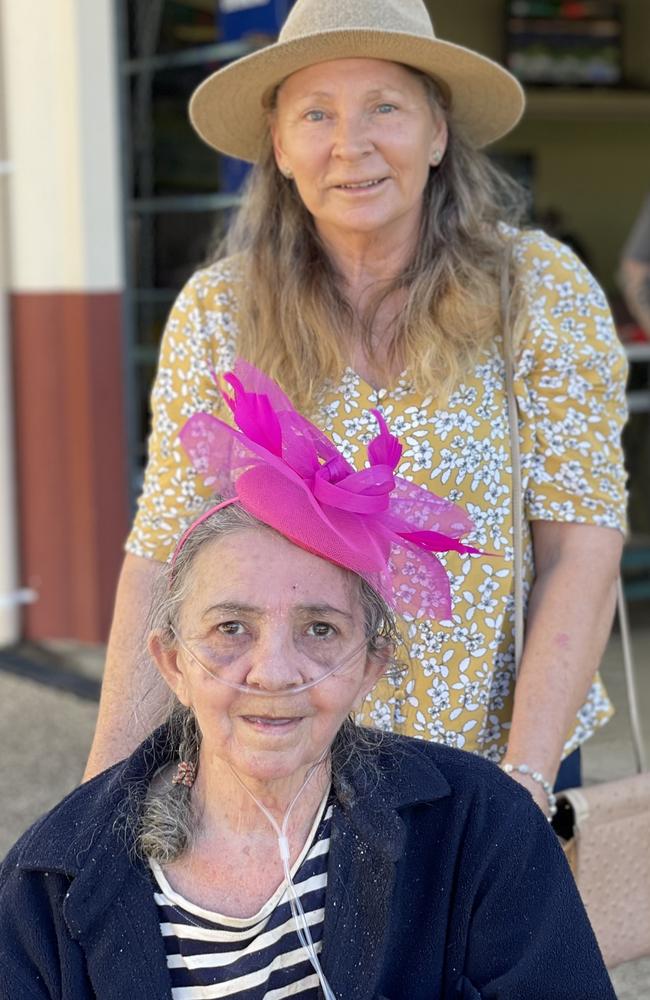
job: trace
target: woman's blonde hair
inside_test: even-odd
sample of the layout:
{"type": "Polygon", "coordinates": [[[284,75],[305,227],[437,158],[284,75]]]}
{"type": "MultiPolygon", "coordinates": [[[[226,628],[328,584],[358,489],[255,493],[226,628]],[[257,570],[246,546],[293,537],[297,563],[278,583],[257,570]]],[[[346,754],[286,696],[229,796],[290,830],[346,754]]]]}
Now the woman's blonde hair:
{"type": "MultiPolygon", "coordinates": [[[[250,173],[242,203],[217,256],[241,255],[242,274],[237,352],[278,381],[299,408],[309,413],[325,380],[338,381],[346,365],[346,349],[352,329],[357,328],[367,357],[376,357],[372,327],[383,302],[396,291],[406,292],[406,301],[392,322],[385,375],[406,369],[419,392],[444,398],[471,368],[498,331],[500,275],[504,258],[503,222],[516,225],[524,213],[525,197],[519,185],[473,148],[450,121],[448,147],[440,166],[431,171],[425,189],[420,231],[411,261],[393,280],[378,288],[361,317],[355,314],[343,291],[344,284],[319,237],[313,219],[293,185],[276,167],[270,134],[259,162],[250,173]]],[[[430,77],[405,67],[421,79],[436,115],[445,114],[443,97],[430,77]]]]}

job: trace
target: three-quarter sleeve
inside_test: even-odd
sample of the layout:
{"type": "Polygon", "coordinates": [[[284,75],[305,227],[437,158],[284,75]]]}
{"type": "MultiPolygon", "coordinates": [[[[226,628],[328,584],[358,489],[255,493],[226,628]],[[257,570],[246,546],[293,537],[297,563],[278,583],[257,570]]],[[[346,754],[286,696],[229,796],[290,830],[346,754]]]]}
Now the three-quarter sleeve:
{"type": "Polygon", "coordinates": [[[189,417],[196,412],[214,412],[220,405],[219,393],[211,373],[221,374],[232,366],[234,356],[237,318],[237,301],[232,270],[226,263],[196,272],[179,295],[170,313],[162,338],[158,367],[151,395],[151,431],[148,443],[148,461],[136,515],[126,546],[127,553],[166,562],[183,531],[204,504],[209,492],[192,467],[179,441],[179,432],[189,417]]]}
{"type": "Polygon", "coordinates": [[[625,530],[626,479],[620,435],[627,415],[625,397],[627,366],[625,354],[617,335],[605,295],[592,275],[569,248],[538,232],[520,238],[519,265],[528,304],[528,321],[519,349],[515,386],[521,419],[525,514],[528,520],[548,520],[598,525],[625,530]]]}

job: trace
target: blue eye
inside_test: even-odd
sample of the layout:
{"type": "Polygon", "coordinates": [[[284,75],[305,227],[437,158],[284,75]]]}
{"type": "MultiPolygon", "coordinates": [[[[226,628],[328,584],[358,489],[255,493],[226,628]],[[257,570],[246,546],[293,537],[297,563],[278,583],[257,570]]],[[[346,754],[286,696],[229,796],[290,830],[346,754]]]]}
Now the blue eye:
{"type": "Polygon", "coordinates": [[[308,121],[317,122],[322,121],[325,116],[325,112],[318,110],[311,110],[306,113],[305,117],[308,121]]]}
{"type": "Polygon", "coordinates": [[[391,113],[389,112],[396,110],[396,106],[388,103],[384,103],[377,106],[377,111],[381,114],[391,113]]]}

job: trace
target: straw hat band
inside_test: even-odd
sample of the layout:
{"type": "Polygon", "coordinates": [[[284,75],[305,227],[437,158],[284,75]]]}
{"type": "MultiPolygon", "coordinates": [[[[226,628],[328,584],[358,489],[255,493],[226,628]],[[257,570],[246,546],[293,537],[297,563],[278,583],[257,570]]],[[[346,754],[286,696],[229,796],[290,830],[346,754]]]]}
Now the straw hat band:
{"type": "Polygon", "coordinates": [[[268,125],[264,102],[282,81],[299,70],[326,61],[349,58],[369,58],[404,64],[433,77],[448,100],[452,120],[476,146],[481,146],[493,141],[511,129],[520,118],[524,104],[523,90],[513,76],[493,61],[468,49],[436,38],[425,7],[420,1],[377,0],[343,3],[339,0],[298,0],[291,12],[278,42],[228,65],[215,73],[197,88],[190,103],[190,116],[195,129],[207,143],[226,154],[250,161],[257,160],[268,125]],[[337,20],[338,28],[322,27],[337,20]],[[364,18],[366,24],[350,25],[364,18]],[[307,23],[312,30],[305,34],[307,23]]]}

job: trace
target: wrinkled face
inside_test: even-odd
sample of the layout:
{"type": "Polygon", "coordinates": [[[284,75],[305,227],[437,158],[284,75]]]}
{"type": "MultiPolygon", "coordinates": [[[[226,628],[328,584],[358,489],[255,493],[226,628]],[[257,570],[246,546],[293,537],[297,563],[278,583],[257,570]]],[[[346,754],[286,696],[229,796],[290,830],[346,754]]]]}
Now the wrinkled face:
{"type": "Polygon", "coordinates": [[[181,701],[194,709],[202,734],[201,763],[210,766],[232,765],[241,775],[261,781],[291,777],[315,762],[330,745],[350,709],[364,697],[381,671],[382,663],[367,654],[363,611],[355,583],[345,571],[295,546],[273,531],[263,529],[243,530],[204,545],[193,563],[191,587],[180,611],[179,631],[186,646],[199,658],[205,669],[182,647],[168,654],[163,673],[181,701]],[[341,660],[346,666],[310,689],[292,693],[294,689],[341,660]],[[221,682],[220,676],[245,687],[245,691],[221,682]]]}
{"type": "Polygon", "coordinates": [[[291,74],[281,85],[271,125],[275,154],[280,171],[292,173],[298,192],[324,238],[334,240],[343,234],[362,233],[396,240],[413,238],[419,225],[423,191],[436,153],[445,153],[447,131],[443,116],[435,113],[422,82],[400,64],[372,59],[340,59],[315,65],[291,74]]]}

